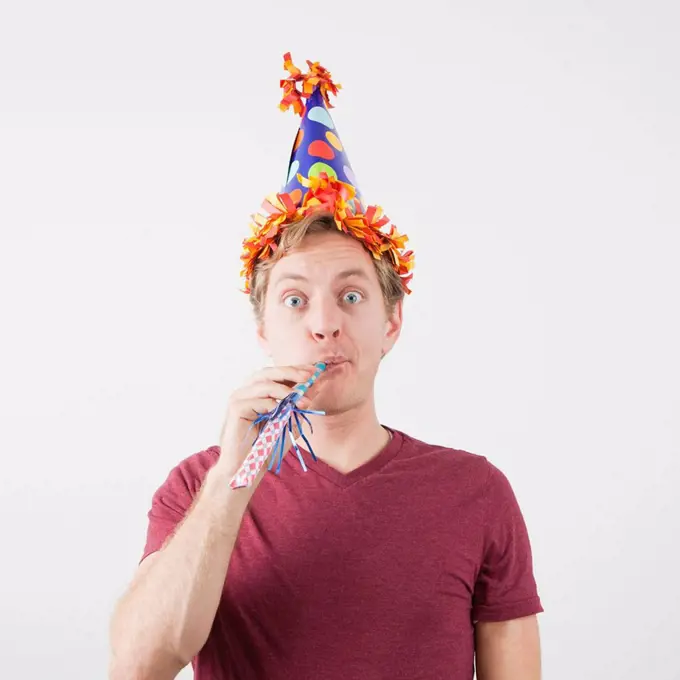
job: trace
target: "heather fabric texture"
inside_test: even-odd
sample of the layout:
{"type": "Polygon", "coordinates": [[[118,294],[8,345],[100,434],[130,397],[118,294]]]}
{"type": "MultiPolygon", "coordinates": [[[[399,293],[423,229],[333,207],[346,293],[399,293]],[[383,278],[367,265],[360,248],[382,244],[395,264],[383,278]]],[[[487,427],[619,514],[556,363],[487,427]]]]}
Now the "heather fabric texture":
{"type": "MultiPolygon", "coordinates": [[[[518,501],[506,476],[483,456],[421,442],[393,428],[393,438],[376,457],[347,475],[307,456],[309,470],[304,473],[294,455],[286,454],[280,474],[267,473],[249,503],[232,556],[220,605],[208,641],[193,663],[196,680],[383,679],[472,680],[474,669],[474,621],[503,621],[543,612],[534,576],[529,535],[518,501]]],[[[161,548],[191,505],[207,472],[220,455],[215,445],[178,463],[152,498],[144,557],[161,548]]]]}

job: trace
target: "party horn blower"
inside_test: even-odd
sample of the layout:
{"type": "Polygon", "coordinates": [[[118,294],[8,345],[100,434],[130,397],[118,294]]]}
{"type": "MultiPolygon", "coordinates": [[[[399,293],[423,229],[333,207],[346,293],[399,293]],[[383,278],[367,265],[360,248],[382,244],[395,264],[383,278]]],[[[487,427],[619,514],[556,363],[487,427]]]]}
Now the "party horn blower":
{"type": "Polygon", "coordinates": [[[281,401],[273,411],[260,415],[253,423],[253,427],[267,421],[254,442],[249,453],[241,466],[230,482],[230,487],[234,489],[251,486],[265,463],[270,458],[268,470],[273,468],[275,458],[279,458],[276,473],[279,474],[285,452],[286,434],[288,432],[298,458],[304,471],[308,471],[294,437],[294,425],[296,426],[314,460],[317,460],[310,444],[303,432],[300,419],[304,419],[312,429],[311,423],[307,417],[308,414],[325,415],[323,411],[299,409],[296,404],[300,399],[316,381],[326,367],[325,362],[317,362],[312,376],[306,382],[296,385],[292,392],[281,401]]]}

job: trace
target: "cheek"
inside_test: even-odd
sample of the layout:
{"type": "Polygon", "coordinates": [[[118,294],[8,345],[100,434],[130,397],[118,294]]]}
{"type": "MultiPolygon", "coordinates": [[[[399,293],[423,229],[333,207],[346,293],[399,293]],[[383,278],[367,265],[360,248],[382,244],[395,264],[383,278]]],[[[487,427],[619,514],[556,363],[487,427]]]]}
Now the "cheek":
{"type": "Polygon", "coordinates": [[[289,315],[278,313],[274,313],[269,315],[267,326],[267,334],[269,339],[273,342],[286,344],[291,342],[298,338],[300,333],[299,324],[292,323],[289,315]]]}
{"type": "Polygon", "coordinates": [[[354,331],[356,334],[356,338],[361,344],[367,348],[378,348],[382,346],[384,340],[386,324],[382,316],[378,313],[373,313],[361,319],[360,323],[356,324],[354,331]]]}
{"type": "Polygon", "coordinates": [[[289,364],[302,363],[305,358],[300,356],[306,348],[304,340],[304,326],[295,319],[288,309],[281,310],[269,310],[264,319],[264,333],[269,351],[277,364],[289,364]]]}

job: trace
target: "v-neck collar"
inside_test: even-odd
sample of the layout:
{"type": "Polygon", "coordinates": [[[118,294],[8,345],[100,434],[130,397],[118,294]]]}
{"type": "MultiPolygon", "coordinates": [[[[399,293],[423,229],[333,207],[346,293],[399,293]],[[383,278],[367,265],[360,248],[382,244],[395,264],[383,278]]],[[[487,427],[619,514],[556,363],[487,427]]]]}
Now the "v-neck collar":
{"type": "Polygon", "coordinates": [[[301,446],[308,469],[325,478],[340,488],[346,488],[361,480],[366,478],[378,471],[394,458],[401,449],[404,441],[402,433],[383,425],[384,429],[388,430],[392,435],[390,441],[372,458],[348,473],[343,473],[329,465],[317,456],[317,460],[312,459],[311,454],[301,446]]]}

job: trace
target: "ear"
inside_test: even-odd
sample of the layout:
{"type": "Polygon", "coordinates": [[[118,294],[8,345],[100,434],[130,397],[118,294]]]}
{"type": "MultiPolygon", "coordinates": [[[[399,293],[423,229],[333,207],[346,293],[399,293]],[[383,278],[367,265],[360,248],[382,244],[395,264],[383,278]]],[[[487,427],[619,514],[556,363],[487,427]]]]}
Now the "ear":
{"type": "Polygon", "coordinates": [[[259,346],[266,356],[270,356],[271,352],[270,351],[269,343],[265,335],[264,324],[258,321],[256,329],[256,335],[259,346]]]}
{"type": "Polygon", "coordinates": [[[386,318],[385,327],[385,333],[383,341],[382,352],[383,356],[391,350],[396,342],[400,335],[403,322],[403,302],[401,299],[396,305],[391,315],[386,318]]]}

